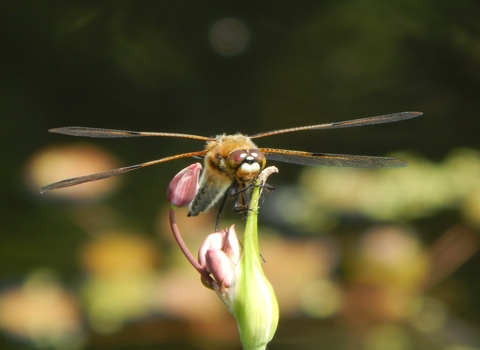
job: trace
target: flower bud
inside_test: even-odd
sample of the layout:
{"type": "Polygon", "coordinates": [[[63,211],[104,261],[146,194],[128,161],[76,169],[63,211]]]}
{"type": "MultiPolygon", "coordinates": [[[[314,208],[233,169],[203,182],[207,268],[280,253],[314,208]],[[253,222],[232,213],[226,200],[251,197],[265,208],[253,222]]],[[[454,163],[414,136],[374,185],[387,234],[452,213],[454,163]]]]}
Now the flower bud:
{"type": "Polygon", "coordinates": [[[216,285],[212,286],[217,293],[224,295],[236,279],[235,269],[240,259],[242,252],[242,246],[238,239],[233,225],[226,230],[218,231],[207,236],[200,248],[198,256],[198,260],[201,266],[209,273],[213,275],[216,285]]]}
{"type": "Polygon", "coordinates": [[[270,167],[265,169],[256,181],[254,189],[252,193],[243,240],[243,245],[239,242],[233,225],[226,230],[217,232],[208,236],[202,245],[199,252],[199,263],[214,279],[211,286],[235,318],[239,329],[241,341],[244,349],[253,350],[266,349],[268,342],[272,339],[278,325],[279,311],[276,296],[270,283],[263,272],[258,243],[257,219],[260,190],[268,175],[276,171],[276,168],[270,167]]]}
{"type": "Polygon", "coordinates": [[[167,189],[167,196],[170,203],[171,204],[176,207],[181,207],[188,206],[195,196],[198,190],[198,181],[200,173],[202,167],[200,163],[195,163],[185,168],[175,175],[175,176],[170,183],[167,189]]]}

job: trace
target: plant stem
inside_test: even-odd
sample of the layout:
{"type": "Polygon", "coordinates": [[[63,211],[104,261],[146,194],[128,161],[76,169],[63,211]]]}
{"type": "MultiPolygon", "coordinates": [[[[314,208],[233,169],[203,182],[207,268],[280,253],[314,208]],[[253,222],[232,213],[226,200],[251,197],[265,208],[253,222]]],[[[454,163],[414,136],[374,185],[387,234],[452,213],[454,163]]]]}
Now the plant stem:
{"type": "Polygon", "coordinates": [[[170,226],[176,241],[181,250],[187,259],[191,264],[200,274],[206,283],[213,287],[214,281],[210,275],[197,261],[191,253],[186,245],[183,240],[179,231],[176,223],[174,214],[175,210],[174,208],[170,208],[169,218],[170,222],[170,226]]]}

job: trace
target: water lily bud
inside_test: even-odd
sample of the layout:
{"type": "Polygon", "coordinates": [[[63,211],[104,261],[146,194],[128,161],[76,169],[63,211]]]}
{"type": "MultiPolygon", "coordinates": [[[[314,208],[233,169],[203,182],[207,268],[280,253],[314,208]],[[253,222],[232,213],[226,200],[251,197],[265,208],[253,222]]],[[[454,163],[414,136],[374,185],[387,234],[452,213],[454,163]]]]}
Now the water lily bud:
{"type": "Polygon", "coordinates": [[[175,175],[175,176],[170,183],[167,189],[167,196],[169,201],[173,206],[177,207],[181,207],[188,206],[195,196],[198,190],[198,181],[200,173],[202,167],[200,163],[195,163],[185,168],[175,175]]]}

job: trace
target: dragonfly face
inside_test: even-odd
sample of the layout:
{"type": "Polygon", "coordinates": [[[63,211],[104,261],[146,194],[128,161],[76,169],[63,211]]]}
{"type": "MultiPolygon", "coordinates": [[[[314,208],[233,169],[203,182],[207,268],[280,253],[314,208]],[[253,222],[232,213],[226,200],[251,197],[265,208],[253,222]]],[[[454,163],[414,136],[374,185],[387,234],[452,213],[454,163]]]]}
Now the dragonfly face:
{"type": "Polygon", "coordinates": [[[68,179],[53,183],[42,188],[41,192],[63,188],[116,176],[137,169],[177,159],[191,157],[203,157],[205,164],[203,172],[201,176],[199,189],[190,206],[189,216],[195,216],[211,207],[223,196],[222,207],[228,195],[236,197],[236,205],[239,197],[242,197],[248,187],[255,180],[259,173],[265,166],[267,160],[314,166],[330,166],[368,168],[390,168],[403,167],[408,164],[396,158],[385,157],[331,154],[267,148],[258,148],[251,140],[284,133],[312,130],[332,129],[386,123],[408,119],[420,116],[422,112],[403,112],[353,120],[276,130],[253,135],[249,137],[240,134],[232,135],[221,135],[215,138],[186,134],[154,132],[145,132],[79,127],[69,127],[50,129],[51,132],[77,136],[108,138],[141,137],[155,136],[185,138],[207,141],[205,149],[198,151],[167,157],[152,161],[99,173],[68,179]]]}

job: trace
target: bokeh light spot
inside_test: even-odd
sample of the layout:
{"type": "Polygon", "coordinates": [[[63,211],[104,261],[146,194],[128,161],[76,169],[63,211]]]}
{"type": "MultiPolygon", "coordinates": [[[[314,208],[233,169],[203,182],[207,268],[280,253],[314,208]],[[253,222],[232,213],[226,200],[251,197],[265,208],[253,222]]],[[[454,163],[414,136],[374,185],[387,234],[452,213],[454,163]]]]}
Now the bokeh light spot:
{"type": "MultiPolygon", "coordinates": [[[[25,176],[27,187],[34,193],[38,195],[41,187],[57,181],[78,176],[101,172],[118,167],[118,161],[114,156],[99,147],[84,143],[78,144],[51,146],[44,148],[35,153],[28,161],[26,165],[25,176]]],[[[99,181],[87,183],[71,187],[48,191],[43,194],[46,198],[54,198],[74,201],[91,200],[103,197],[115,189],[118,182],[117,178],[110,178],[99,181]]]]}
{"type": "Polygon", "coordinates": [[[387,349],[392,350],[405,350],[412,349],[412,341],[408,334],[405,331],[405,330],[397,326],[391,325],[386,324],[386,325],[377,326],[371,330],[367,336],[365,347],[366,350],[383,350],[387,349]]]}
{"type": "Polygon", "coordinates": [[[88,274],[83,290],[83,294],[91,327],[100,333],[107,334],[118,331],[125,322],[152,314],[152,290],[157,277],[155,269],[159,261],[159,256],[151,242],[139,235],[121,232],[105,232],[97,239],[89,243],[84,249],[81,254],[82,265],[88,274]]]}
{"type": "Polygon", "coordinates": [[[418,298],[411,317],[411,322],[414,327],[418,330],[422,332],[434,332],[439,330],[445,326],[447,319],[447,311],[445,305],[439,300],[432,297],[424,297],[422,298],[418,298]]]}
{"type": "Polygon", "coordinates": [[[342,301],[342,296],[340,288],[333,283],[333,281],[326,279],[321,280],[317,280],[307,284],[301,292],[300,300],[301,308],[304,312],[314,317],[324,318],[329,317],[337,313],[341,308],[343,304],[342,301]]]}
{"type": "Polygon", "coordinates": [[[250,39],[248,30],[244,23],[234,18],[223,18],[214,23],[210,29],[209,38],[213,49],[218,53],[225,56],[234,56],[243,52],[246,48],[250,39]]]}
{"type": "Polygon", "coordinates": [[[33,343],[36,347],[54,349],[79,349],[83,347],[84,337],[81,316],[77,301],[74,296],[61,286],[54,271],[45,269],[39,269],[32,272],[26,279],[23,285],[3,291],[0,295],[0,326],[3,331],[17,338],[33,343]]]}

